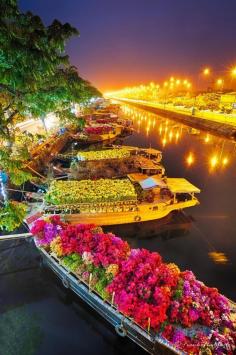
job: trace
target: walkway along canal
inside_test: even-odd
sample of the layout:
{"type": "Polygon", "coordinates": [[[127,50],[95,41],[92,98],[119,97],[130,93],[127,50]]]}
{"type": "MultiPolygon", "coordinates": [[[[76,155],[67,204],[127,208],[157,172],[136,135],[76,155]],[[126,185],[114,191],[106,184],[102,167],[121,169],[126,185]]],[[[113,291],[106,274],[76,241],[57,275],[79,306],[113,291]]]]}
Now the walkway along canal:
{"type": "Polygon", "coordinates": [[[205,131],[217,136],[224,137],[224,138],[236,141],[236,119],[235,121],[235,125],[227,123],[227,117],[224,121],[224,115],[221,115],[221,121],[217,121],[209,118],[204,118],[199,115],[197,116],[189,114],[189,112],[178,112],[178,110],[172,110],[164,108],[159,107],[160,105],[157,106],[155,103],[151,103],[144,101],[145,102],[135,100],[127,99],[117,99],[118,101],[126,103],[138,108],[146,110],[152,113],[157,114],[165,118],[171,119],[189,126],[198,129],[205,131]]]}

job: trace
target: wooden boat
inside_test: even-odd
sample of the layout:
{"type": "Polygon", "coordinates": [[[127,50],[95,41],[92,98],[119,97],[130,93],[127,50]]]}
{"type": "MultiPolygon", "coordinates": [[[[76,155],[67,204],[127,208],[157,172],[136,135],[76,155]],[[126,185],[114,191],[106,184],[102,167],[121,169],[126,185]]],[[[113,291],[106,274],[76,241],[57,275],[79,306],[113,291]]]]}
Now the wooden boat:
{"type": "MultiPolygon", "coordinates": [[[[36,245],[42,258],[42,264],[50,268],[61,281],[63,285],[66,289],[70,289],[93,309],[97,312],[114,327],[117,334],[122,337],[127,337],[141,347],[148,353],[154,355],[169,355],[174,354],[183,355],[187,355],[187,353],[178,349],[171,343],[160,335],[156,334],[151,330],[146,330],[136,323],[130,318],[119,312],[115,305],[110,301],[102,299],[96,291],[90,287],[90,285],[82,279],[75,273],[67,269],[54,254],[51,254],[44,249],[38,247],[36,242],[36,245]]],[[[236,318],[236,306],[234,302],[230,301],[229,300],[231,308],[231,319],[235,324],[236,318]]]]}
{"type": "MultiPolygon", "coordinates": [[[[95,150],[86,152],[82,151],[77,151],[76,156],[71,154],[67,155],[59,154],[57,157],[61,163],[68,166],[68,162],[73,161],[73,162],[69,171],[69,175],[74,179],[78,180],[90,178],[109,178],[124,177],[132,173],[141,173],[149,175],[159,175],[161,178],[165,173],[165,169],[160,163],[163,154],[158,150],[154,149],[148,149],[129,146],[123,146],[113,145],[99,150],[95,150]]],[[[68,168],[63,170],[68,173],[68,168]]]]}
{"type": "Polygon", "coordinates": [[[91,307],[92,309],[96,311],[114,327],[117,334],[122,337],[128,337],[147,352],[154,355],[172,355],[170,354],[187,355],[184,352],[179,350],[168,341],[162,337],[150,331],[148,331],[142,328],[131,319],[119,312],[115,306],[108,301],[103,300],[94,290],[90,288],[88,284],[86,283],[75,274],[64,267],[56,256],[50,254],[42,248],[38,247],[44,265],[50,268],[62,282],[64,287],[71,290],[91,307]]]}
{"type": "MultiPolygon", "coordinates": [[[[181,178],[167,178],[166,182],[158,176],[149,176],[142,174],[130,174],[128,177],[132,183],[142,189],[142,192],[148,191],[155,195],[152,202],[133,200],[109,202],[84,203],[53,205],[44,204],[44,213],[49,214],[57,214],[62,215],[65,220],[72,224],[81,223],[92,223],[100,225],[113,225],[135,223],[160,219],[166,217],[171,211],[180,210],[199,204],[198,199],[194,196],[201,191],[185,179],[181,178]]],[[[65,181],[64,189],[68,182],[65,181]]]]}
{"type": "Polygon", "coordinates": [[[44,170],[46,165],[55,158],[59,151],[61,151],[69,141],[71,139],[71,135],[69,131],[65,131],[65,133],[56,135],[50,137],[44,142],[31,152],[31,159],[29,162],[25,162],[25,169],[29,170],[32,174],[32,172],[42,173],[44,170]]]}
{"type": "Polygon", "coordinates": [[[75,140],[79,143],[88,144],[92,144],[107,141],[112,141],[119,137],[123,137],[125,135],[130,134],[132,133],[132,129],[123,125],[119,124],[112,124],[112,129],[111,131],[107,133],[97,134],[85,134],[84,132],[76,134],[72,136],[74,140],[75,140]]]}

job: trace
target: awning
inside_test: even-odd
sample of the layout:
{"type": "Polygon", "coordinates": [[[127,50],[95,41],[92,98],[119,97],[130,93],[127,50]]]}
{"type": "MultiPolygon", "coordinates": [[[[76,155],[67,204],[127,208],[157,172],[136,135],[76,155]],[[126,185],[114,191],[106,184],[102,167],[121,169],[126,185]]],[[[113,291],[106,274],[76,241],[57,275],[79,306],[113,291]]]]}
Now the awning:
{"type": "Polygon", "coordinates": [[[195,186],[185,179],[183,178],[167,178],[167,185],[169,189],[172,193],[200,193],[200,189],[195,186]]]}
{"type": "Polygon", "coordinates": [[[128,174],[127,176],[130,180],[130,181],[134,182],[138,182],[138,183],[142,180],[146,179],[148,176],[146,174],[138,173],[131,173],[133,174],[128,174]]]}
{"type": "Polygon", "coordinates": [[[162,152],[156,149],[150,148],[146,148],[148,149],[141,149],[144,151],[148,154],[158,156],[160,154],[162,154],[162,152]]]}
{"type": "Polygon", "coordinates": [[[148,189],[155,188],[153,187],[167,188],[167,186],[165,182],[161,179],[159,175],[153,175],[143,180],[139,181],[140,186],[145,190],[148,189]]]}

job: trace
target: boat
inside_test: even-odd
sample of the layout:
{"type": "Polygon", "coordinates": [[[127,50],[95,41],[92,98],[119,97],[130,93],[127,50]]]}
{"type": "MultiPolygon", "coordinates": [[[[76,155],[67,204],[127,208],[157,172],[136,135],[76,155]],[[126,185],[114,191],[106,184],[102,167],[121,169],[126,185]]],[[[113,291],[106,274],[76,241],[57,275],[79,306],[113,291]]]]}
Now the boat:
{"type": "MultiPolygon", "coordinates": [[[[27,221],[29,228],[35,220],[36,222],[31,229],[44,266],[48,266],[62,282],[65,289],[70,289],[112,325],[119,336],[128,337],[150,354],[157,355],[165,355],[172,354],[187,355],[190,343],[194,339],[198,339],[194,344],[195,350],[199,347],[203,348],[203,353],[213,353],[206,350],[222,347],[229,350],[230,354],[234,354],[236,322],[236,307],[235,303],[220,295],[217,289],[209,288],[195,278],[194,274],[189,271],[181,271],[174,263],[166,264],[157,254],[144,249],[129,249],[128,243],[111,233],[104,233],[101,228],[93,225],[80,224],[73,228],[69,224],[65,224],[55,217],[37,220],[38,217],[27,221]],[[179,282],[173,284],[173,277],[177,280],[189,280],[188,284],[191,292],[196,289],[196,299],[199,309],[199,318],[192,319],[189,313],[188,322],[182,317],[180,312],[177,318],[171,320],[175,311],[173,309],[179,289],[179,282]],[[136,303],[127,311],[122,311],[124,302],[129,305],[129,298],[124,300],[121,286],[129,289],[128,293],[133,295],[136,303]],[[163,294],[162,303],[157,302],[153,299],[156,288],[163,288],[171,288],[171,293],[163,294]],[[155,277],[155,283],[147,284],[145,288],[149,293],[140,293],[140,285],[144,283],[143,273],[155,277]],[[177,341],[164,330],[166,326],[172,326],[172,332],[181,332],[184,339],[177,341]],[[141,312],[144,318],[140,317],[138,310],[140,300],[144,308],[141,312]],[[154,307],[151,313],[144,307],[150,303],[154,307]],[[107,281],[101,286],[100,282],[105,272],[107,281]],[[159,312],[165,312],[164,321],[159,320],[159,312]],[[219,345],[218,338],[223,336],[222,345],[219,345]],[[135,279],[137,283],[137,288],[131,287],[135,279]],[[198,338],[199,334],[205,334],[205,338],[198,338]],[[138,260],[143,260],[140,269],[138,260]],[[206,297],[208,306],[204,307],[206,297]],[[212,338],[212,331],[216,333],[212,338]],[[167,316],[168,323],[164,322],[167,316]],[[148,321],[142,321],[148,317],[148,321]]],[[[182,292],[178,296],[179,305],[185,304],[187,310],[192,310],[192,303],[186,304],[188,296],[182,292]]],[[[219,353],[226,354],[225,350],[219,353]]]]}
{"type": "Polygon", "coordinates": [[[51,255],[45,250],[39,247],[37,247],[41,256],[43,266],[50,268],[57,277],[61,280],[64,287],[71,290],[94,310],[98,313],[115,328],[116,333],[121,337],[127,337],[134,342],[148,353],[154,355],[171,355],[175,354],[182,355],[188,355],[184,352],[179,350],[175,347],[167,340],[150,331],[145,330],[142,328],[131,319],[125,316],[117,310],[114,304],[112,304],[108,301],[104,301],[94,290],[90,288],[88,283],[81,279],[73,272],[69,271],[66,267],[61,264],[59,259],[55,255],[51,255]]]}
{"type": "Polygon", "coordinates": [[[45,202],[42,208],[45,214],[57,214],[62,215],[65,220],[73,224],[82,223],[92,223],[100,225],[112,225],[134,223],[160,219],[165,217],[173,211],[180,210],[197,205],[199,202],[195,195],[196,193],[200,193],[200,189],[193,185],[184,178],[162,178],[158,175],[148,176],[141,173],[129,174],[126,179],[104,179],[92,180],[70,181],[62,181],[54,180],[51,185],[45,197],[45,202]]]}
{"type": "Polygon", "coordinates": [[[106,112],[101,113],[97,112],[89,115],[84,116],[85,122],[85,126],[82,132],[77,133],[72,136],[75,140],[81,143],[87,144],[91,144],[101,142],[114,140],[119,137],[124,137],[130,134],[132,134],[133,130],[132,126],[133,122],[130,120],[120,118],[118,115],[110,111],[106,112]]]}
{"type": "MultiPolygon", "coordinates": [[[[164,168],[160,163],[162,159],[162,152],[158,150],[149,148],[148,149],[122,145],[114,145],[110,146],[104,147],[102,149],[89,151],[77,151],[76,153],[58,154],[54,164],[59,165],[58,174],[60,174],[64,172],[74,179],[79,180],[88,178],[107,178],[124,177],[128,174],[135,173],[141,173],[149,175],[157,175],[164,176],[165,172],[164,168]],[[67,168],[70,163],[70,167],[69,172],[67,168]],[[63,163],[66,168],[67,169],[63,169],[63,163]]],[[[57,172],[55,169],[55,177],[57,172]]]]}
{"type": "Polygon", "coordinates": [[[30,161],[26,161],[24,165],[25,169],[37,174],[43,172],[47,164],[51,162],[55,157],[58,153],[60,151],[66,146],[71,139],[71,135],[69,131],[65,129],[65,133],[59,134],[58,132],[47,139],[30,152],[31,157],[30,161]]]}
{"type": "Polygon", "coordinates": [[[107,141],[112,141],[121,136],[131,132],[130,130],[131,128],[121,124],[98,124],[94,123],[94,124],[84,128],[82,132],[77,132],[74,128],[69,126],[64,129],[62,129],[46,139],[43,143],[40,144],[30,152],[31,160],[25,162],[25,169],[38,175],[44,172],[45,167],[70,143],[75,142],[80,145],[87,144],[85,145],[107,141]],[[100,129],[101,133],[98,133],[100,129]]]}

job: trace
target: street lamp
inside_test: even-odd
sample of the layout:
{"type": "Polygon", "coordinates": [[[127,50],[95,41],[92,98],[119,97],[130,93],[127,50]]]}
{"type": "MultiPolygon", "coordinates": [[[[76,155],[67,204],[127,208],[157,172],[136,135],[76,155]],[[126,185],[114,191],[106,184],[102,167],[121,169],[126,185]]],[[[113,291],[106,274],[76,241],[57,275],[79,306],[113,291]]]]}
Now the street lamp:
{"type": "Polygon", "coordinates": [[[216,82],[216,85],[222,90],[223,89],[224,81],[222,78],[218,78],[216,82]]]}
{"type": "Polygon", "coordinates": [[[232,67],[231,73],[232,77],[236,77],[236,65],[233,69],[232,67]]]}
{"type": "Polygon", "coordinates": [[[203,69],[203,72],[202,72],[204,76],[208,76],[209,75],[211,71],[210,68],[206,67],[207,68],[203,69]]]}

